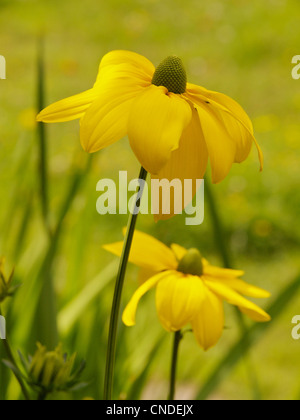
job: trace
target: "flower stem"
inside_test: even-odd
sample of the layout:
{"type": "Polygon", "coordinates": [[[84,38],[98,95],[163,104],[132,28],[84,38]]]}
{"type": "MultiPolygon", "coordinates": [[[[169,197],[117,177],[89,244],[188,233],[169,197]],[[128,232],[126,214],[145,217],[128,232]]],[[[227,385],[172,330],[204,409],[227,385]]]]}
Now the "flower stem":
{"type": "MultiPolygon", "coordinates": [[[[138,214],[137,210],[140,206],[142,193],[144,188],[144,182],[140,183],[139,197],[135,205],[134,211],[130,214],[121,257],[115,288],[111,314],[109,332],[107,352],[106,367],[104,389],[104,400],[112,400],[114,368],[115,364],[116,344],[117,330],[120,313],[120,308],[123,286],[132,243],[135,228],[138,214]]],[[[141,181],[145,181],[147,176],[147,171],[142,167],[140,172],[139,179],[141,181]]]]}
{"type": "Polygon", "coordinates": [[[48,393],[45,391],[41,391],[38,395],[37,400],[40,401],[45,401],[47,397],[48,393]]]}
{"type": "Polygon", "coordinates": [[[171,367],[170,384],[170,388],[168,400],[170,401],[174,401],[175,397],[176,387],[176,382],[177,366],[179,350],[180,343],[183,338],[183,333],[182,335],[181,331],[177,331],[174,336],[173,350],[171,367]]]}
{"type": "MultiPolygon", "coordinates": [[[[39,147],[39,167],[40,189],[41,206],[42,210],[43,219],[44,223],[47,233],[51,236],[51,232],[49,224],[49,213],[48,190],[48,171],[47,148],[47,142],[45,125],[42,123],[38,123],[37,128],[39,147]]],[[[40,112],[45,106],[45,77],[44,54],[44,41],[41,36],[38,40],[38,47],[37,70],[37,108],[40,112]]]]}
{"type": "MultiPolygon", "coordinates": [[[[7,338],[3,340],[2,340],[6,354],[9,361],[14,368],[13,372],[20,386],[25,399],[27,401],[31,400],[30,396],[23,382],[21,375],[21,372],[19,375],[19,370],[12,352],[8,339],[7,338]]],[[[0,316],[2,313],[0,308],[0,310],[0,316]]]]}

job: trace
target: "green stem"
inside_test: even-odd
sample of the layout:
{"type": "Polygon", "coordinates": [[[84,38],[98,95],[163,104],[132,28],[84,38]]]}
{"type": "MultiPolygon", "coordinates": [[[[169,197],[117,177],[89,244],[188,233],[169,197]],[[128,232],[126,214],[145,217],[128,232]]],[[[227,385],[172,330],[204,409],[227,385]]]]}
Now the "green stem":
{"type": "Polygon", "coordinates": [[[38,395],[37,400],[40,401],[45,401],[47,397],[48,393],[45,391],[41,391],[38,395]]]}
{"type": "MultiPolygon", "coordinates": [[[[30,396],[23,382],[21,375],[17,373],[19,370],[14,357],[8,340],[6,336],[6,339],[0,341],[2,342],[8,359],[11,364],[15,367],[15,371],[12,372],[15,376],[20,386],[25,399],[27,401],[31,400],[30,396]]],[[[2,315],[1,308],[0,310],[0,316],[2,315]]]]}
{"type": "MultiPolygon", "coordinates": [[[[46,229],[49,234],[51,233],[49,225],[49,215],[48,192],[48,173],[47,150],[47,143],[45,127],[44,123],[37,123],[37,132],[39,144],[39,163],[40,185],[40,191],[42,211],[44,222],[46,229]]],[[[45,106],[44,81],[45,79],[44,72],[44,48],[43,37],[38,40],[39,43],[38,48],[37,71],[37,106],[39,113],[45,106]]]]}
{"type": "Polygon", "coordinates": [[[70,182],[70,183],[64,196],[64,200],[59,211],[58,220],[53,230],[53,234],[49,244],[45,258],[39,272],[38,276],[43,282],[37,309],[36,324],[36,335],[35,340],[42,342],[49,350],[53,349],[57,346],[59,337],[57,323],[57,311],[55,291],[53,286],[52,277],[53,261],[54,261],[62,234],[66,217],[79,189],[80,188],[85,177],[89,173],[92,163],[92,159],[90,155],[84,168],[76,171],[70,182]]]}
{"type": "Polygon", "coordinates": [[[176,387],[176,382],[177,366],[179,350],[180,343],[183,338],[183,333],[182,335],[181,331],[177,331],[174,335],[173,350],[171,366],[170,384],[170,388],[168,400],[170,401],[174,401],[175,399],[176,387]]]}
{"type": "MultiPolygon", "coordinates": [[[[138,214],[137,210],[140,206],[142,190],[144,185],[140,184],[140,198],[136,202],[134,211],[131,214],[128,221],[127,231],[125,236],[123,249],[120,262],[119,269],[116,281],[115,289],[111,313],[109,332],[107,352],[106,367],[104,389],[104,400],[112,400],[114,368],[115,364],[116,344],[117,330],[120,313],[120,308],[123,286],[132,243],[135,228],[138,214]]],[[[143,168],[141,168],[139,179],[145,182],[147,175],[147,171],[143,168]]]]}
{"type": "Polygon", "coordinates": [[[210,210],[210,214],[212,219],[212,223],[215,237],[215,242],[219,249],[220,254],[222,258],[224,267],[228,268],[232,268],[232,263],[231,258],[229,254],[227,243],[224,230],[220,216],[217,208],[217,204],[214,196],[212,190],[209,180],[206,177],[205,182],[205,195],[207,199],[210,210]]]}
{"type": "MultiPolygon", "coordinates": [[[[227,244],[227,239],[225,236],[225,230],[219,213],[217,204],[216,200],[212,191],[211,185],[208,179],[206,177],[205,182],[205,192],[210,210],[214,232],[215,238],[215,242],[219,249],[220,254],[222,258],[224,267],[227,268],[233,268],[233,264],[228,245],[227,244]]],[[[246,366],[248,371],[249,379],[252,385],[253,396],[256,400],[261,399],[261,394],[257,377],[253,368],[252,364],[250,360],[250,356],[248,356],[248,360],[246,366]]],[[[241,331],[241,334],[244,334],[247,328],[243,317],[241,313],[238,308],[234,308],[235,310],[235,315],[241,331]]],[[[245,345],[249,347],[250,346],[247,341],[245,345]]]]}
{"type": "MultiPolygon", "coordinates": [[[[50,349],[54,348],[57,344],[57,335],[58,337],[56,321],[56,302],[51,267],[49,267],[43,279],[43,286],[40,299],[40,307],[39,322],[41,334],[39,339],[50,349]]],[[[45,126],[42,122],[37,124],[37,133],[39,145],[39,167],[40,189],[40,196],[43,219],[45,228],[49,236],[49,240],[52,241],[52,233],[49,224],[49,211],[48,188],[48,175],[47,142],[45,126]]],[[[44,53],[44,41],[42,36],[38,40],[37,76],[37,106],[39,112],[45,107],[45,88],[44,84],[45,78],[44,53]]]]}

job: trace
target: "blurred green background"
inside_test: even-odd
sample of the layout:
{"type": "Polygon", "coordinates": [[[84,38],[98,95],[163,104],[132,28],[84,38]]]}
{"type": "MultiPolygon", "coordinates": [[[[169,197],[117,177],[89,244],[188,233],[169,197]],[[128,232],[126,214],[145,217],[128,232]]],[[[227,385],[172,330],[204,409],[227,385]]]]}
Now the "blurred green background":
{"type": "MultiPolygon", "coordinates": [[[[181,56],[186,66],[189,81],[229,95],[243,105],[253,121],[257,139],[265,155],[265,170],[260,173],[255,149],[245,163],[234,166],[226,180],[212,189],[224,224],[228,251],[235,267],[246,270],[245,280],[270,290],[272,294],[270,302],[260,303],[265,307],[280,296],[283,289],[293,282],[300,269],[299,253],[300,225],[298,221],[300,204],[299,172],[300,82],[291,79],[292,57],[299,53],[299,30],[300,3],[296,0],[234,0],[188,1],[168,0],[84,0],[10,0],[0,2],[0,52],[7,60],[7,80],[0,80],[0,169],[0,254],[7,258],[7,269],[16,267],[16,283],[23,283],[15,297],[4,305],[11,346],[26,353],[34,352],[36,340],[52,341],[45,322],[52,321],[53,308],[47,307],[47,289],[41,287],[52,279],[55,288],[58,316],[59,339],[69,353],[78,352],[78,357],[88,361],[83,379],[90,382],[85,390],[63,397],[78,399],[88,396],[99,399],[102,393],[109,314],[118,260],[102,249],[102,244],[122,239],[121,229],[127,222],[127,216],[99,216],[96,211],[96,184],[100,178],[118,179],[118,170],[129,170],[129,178],[137,178],[139,167],[126,138],[93,156],[89,168],[87,155],[80,149],[78,121],[46,126],[49,199],[49,226],[58,228],[50,240],[43,219],[40,196],[40,153],[37,129],[34,122],[37,107],[38,71],[38,38],[44,36],[45,76],[45,100],[47,104],[90,88],[94,82],[101,57],[112,49],[128,49],[144,55],[156,65],[169,54],[181,56]]],[[[300,312],[299,295],[295,294],[252,346],[248,355],[222,371],[222,376],[206,396],[212,399],[296,399],[300,398],[299,359],[300,342],[291,339],[292,317],[300,312]]],[[[115,398],[165,398],[167,394],[169,366],[172,336],[163,332],[156,316],[153,293],[149,293],[139,309],[137,326],[130,329],[121,326],[117,356],[115,398]],[[156,356],[149,362],[150,352],[156,356]]],[[[181,348],[177,398],[196,398],[216,366],[241,335],[233,309],[226,306],[226,329],[218,345],[206,354],[199,349],[192,334],[186,336],[181,348]]],[[[186,227],[182,216],[155,225],[152,216],[140,216],[137,227],[168,244],[175,242],[187,247],[197,247],[213,263],[223,265],[215,238],[208,207],[203,225],[196,227],[186,227]]],[[[0,366],[0,399],[19,398],[19,387],[6,367],[0,366]]],[[[130,266],[126,280],[123,304],[127,302],[137,286],[137,270],[130,266]]]]}

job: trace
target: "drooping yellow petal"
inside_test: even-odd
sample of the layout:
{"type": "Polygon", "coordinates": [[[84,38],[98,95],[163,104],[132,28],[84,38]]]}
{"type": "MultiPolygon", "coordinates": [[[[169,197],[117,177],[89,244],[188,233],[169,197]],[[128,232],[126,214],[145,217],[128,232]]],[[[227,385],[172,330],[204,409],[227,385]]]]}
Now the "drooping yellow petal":
{"type": "Polygon", "coordinates": [[[102,58],[99,69],[96,85],[101,85],[107,83],[107,78],[110,74],[112,79],[126,79],[133,78],[142,80],[150,84],[155,70],[154,66],[148,59],[141,55],[130,51],[122,50],[115,50],[108,53],[102,58]]]}
{"type": "Polygon", "coordinates": [[[177,244],[171,244],[171,248],[175,255],[178,261],[180,261],[188,251],[183,247],[177,244]]]}
{"type": "Polygon", "coordinates": [[[124,137],[127,133],[128,118],[132,102],[137,95],[142,91],[143,87],[132,84],[122,88],[115,86],[110,88],[106,87],[101,93],[97,100],[91,105],[81,121],[81,126],[80,137],[82,146],[84,150],[90,153],[96,152],[110,145],[124,137]]]}
{"type": "Polygon", "coordinates": [[[218,109],[219,118],[222,119],[226,128],[236,142],[237,146],[235,158],[235,162],[239,163],[244,161],[248,156],[250,152],[253,141],[257,147],[261,168],[262,171],[263,167],[263,154],[254,136],[252,123],[246,112],[244,110],[237,102],[228,96],[218,92],[210,91],[200,86],[189,84],[187,86],[187,91],[194,100],[204,103],[209,103],[215,110],[216,113],[218,109]]]}
{"type": "Polygon", "coordinates": [[[94,102],[85,115],[81,122],[81,143],[83,147],[87,152],[92,153],[96,152],[119,140],[127,134],[127,130],[129,114],[133,99],[147,87],[151,85],[151,79],[154,69],[153,65],[145,58],[135,53],[127,51],[113,51],[105,56],[101,61],[97,80],[94,87],[98,93],[98,99],[94,102]]]}
{"type": "Polygon", "coordinates": [[[246,299],[231,288],[226,286],[225,283],[210,280],[209,277],[205,277],[205,283],[209,289],[215,293],[220,297],[225,300],[229,303],[233,305],[238,306],[241,310],[246,311],[248,316],[252,319],[257,322],[266,322],[271,320],[270,316],[262,309],[258,306],[252,302],[246,299]]]}
{"type": "Polygon", "coordinates": [[[198,309],[197,314],[191,322],[194,334],[200,346],[205,351],[214,346],[219,340],[223,332],[224,326],[224,314],[223,303],[221,299],[213,293],[204,285],[202,290],[203,298],[201,305],[198,309]]]}
{"type": "Polygon", "coordinates": [[[147,292],[156,286],[156,284],[166,277],[170,275],[170,272],[166,271],[167,272],[160,273],[151,278],[141,285],[134,294],[130,301],[124,310],[122,318],[123,322],[126,326],[131,326],[135,325],[135,322],[137,307],[140,300],[147,292]]]}
{"type": "Polygon", "coordinates": [[[165,329],[168,331],[178,331],[181,329],[195,317],[197,312],[201,306],[203,297],[203,289],[204,285],[199,277],[184,274],[176,272],[171,273],[158,283],[156,290],[156,303],[157,311],[160,321],[165,329]]]}
{"type": "Polygon", "coordinates": [[[74,96],[64,99],[49,106],[42,111],[40,113],[37,117],[37,121],[41,121],[47,123],[61,122],[68,121],[81,118],[90,106],[92,102],[96,100],[98,94],[96,89],[91,89],[89,90],[74,96]]]}
{"type": "MultiPolygon", "coordinates": [[[[178,263],[174,254],[166,245],[149,235],[139,231],[135,231],[132,244],[129,260],[132,263],[140,267],[145,268],[157,272],[165,270],[176,270],[178,263]]],[[[104,249],[118,256],[121,256],[123,247],[123,242],[118,242],[116,243],[103,246],[104,249]]]]}
{"type": "Polygon", "coordinates": [[[264,311],[264,314],[259,313],[258,311],[254,309],[250,309],[243,307],[239,306],[239,310],[244,314],[248,316],[250,319],[256,322],[267,322],[271,320],[271,317],[267,314],[264,311]]]}
{"type": "Polygon", "coordinates": [[[140,162],[145,169],[153,175],[157,175],[168,161],[171,157],[171,153],[179,147],[179,142],[183,131],[191,121],[192,113],[189,103],[180,96],[167,92],[166,88],[152,85],[141,94],[133,102],[130,112],[128,127],[128,135],[132,149],[140,162]]]}
{"type": "Polygon", "coordinates": [[[204,274],[215,278],[223,278],[230,279],[239,277],[244,276],[245,272],[241,270],[236,270],[224,268],[222,268],[210,265],[207,260],[203,258],[203,260],[204,274]]]}
{"type": "MultiPolygon", "coordinates": [[[[49,122],[49,123],[67,121],[83,117],[85,113],[90,106],[97,98],[102,97],[102,103],[114,100],[117,90],[121,90],[121,96],[124,92],[122,90],[127,88],[128,92],[143,88],[151,85],[151,82],[155,69],[152,63],[144,57],[133,52],[127,51],[112,51],[104,56],[101,61],[97,78],[94,88],[82,93],[60,101],[49,106],[38,115],[38,121],[49,122]]],[[[98,103],[97,110],[100,107],[98,103]]]]}
{"type": "Polygon", "coordinates": [[[183,211],[186,206],[191,202],[197,191],[197,180],[203,179],[206,169],[208,161],[208,153],[197,111],[193,107],[192,112],[192,118],[189,125],[185,128],[180,139],[179,148],[171,153],[170,159],[158,174],[157,176],[152,176],[152,178],[161,180],[165,179],[169,181],[180,179],[182,185],[181,196],[175,197],[174,188],[170,188],[170,194],[163,194],[160,213],[154,216],[155,220],[166,220],[183,211]],[[167,204],[170,203],[170,214],[164,214],[165,207],[163,200],[168,200],[167,204]],[[188,196],[188,202],[185,200],[188,196]]]}
{"type": "Polygon", "coordinates": [[[224,94],[217,92],[208,90],[201,86],[195,85],[188,83],[187,86],[187,92],[193,95],[198,96],[199,99],[203,99],[204,103],[206,101],[211,102],[214,104],[219,105],[220,109],[225,111],[229,113],[247,129],[249,133],[253,135],[253,126],[251,121],[249,117],[242,107],[234,100],[230,97],[224,94]]]}
{"type": "Polygon", "coordinates": [[[227,131],[223,121],[217,112],[213,109],[211,105],[188,93],[184,93],[186,97],[193,102],[198,112],[200,121],[208,151],[212,170],[212,179],[213,183],[219,183],[227,176],[235,159],[236,151],[237,147],[235,142],[227,131]]]}
{"type": "MultiPolygon", "coordinates": [[[[269,292],[263,289],[250,284],[240,279],[228,278],[223,277],[225,278],[221,278],[217,281],[220,283],[220,282],[224,284],[228,287],[234,290],[240,294],[250,297],[257,298],[268,298],[272,295],[269,292]]],[[[214,281],[213,278],[212,281],[214,281]]]]}

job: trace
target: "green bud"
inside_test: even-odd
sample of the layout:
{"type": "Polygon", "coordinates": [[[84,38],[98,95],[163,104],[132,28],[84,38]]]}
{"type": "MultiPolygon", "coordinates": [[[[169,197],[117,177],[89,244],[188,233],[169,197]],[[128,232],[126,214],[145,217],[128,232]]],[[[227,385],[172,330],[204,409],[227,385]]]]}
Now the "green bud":
{"type": "Polygon", "coordinates": [[[74,386],[78,385],[78,378],[85,365],[81,365],[80,369],[75,372],[73,370],[76,357],[76,353],[68,359],[67,355],[63,353],[61,344],[53,351],[47,351],[46,347],[38,343],[37,346],[37,350],[27,367],[28,375],[28,383],[44,395],[56,391],[66,391],[71,390],[74,386]]]}
{"type": "Polygon", "coordinates": [[[203,274],[203,266],[201,253],[196,249],[192,247],[185,255],[181,260],[179,263],[177,270],[178,271],[182,273],[187,274],[198,276],[202,276],[203,274]]]}
{"type": "Polygon", "coordinates": [[[12,270],[12,272],[9,277],[10,278],[7,278],[4,272],[4,268],[5,260],[4,258],[0,258],[0,303],[1,303],[8,297],[13,295],[18,286],[12,287],[11,285],[13,280],[13,276],[14,272],[12,270]]]}
{"type": "Polygon", "coordinates": [[[159,86],[163,86],[167,88],[169,92],[172,92],[176,94],[183,94],[186,90],[187,78],[185,69],[182,62],[180,58],[175,56],[169,56],[158,65],[160,66],[157,67],[152,80],[152,84],[159,86]]]}

